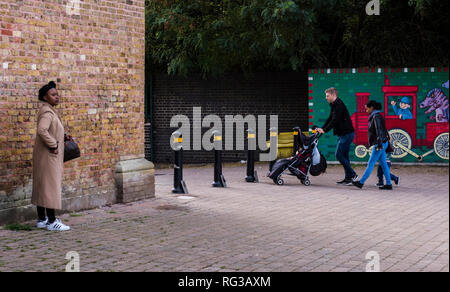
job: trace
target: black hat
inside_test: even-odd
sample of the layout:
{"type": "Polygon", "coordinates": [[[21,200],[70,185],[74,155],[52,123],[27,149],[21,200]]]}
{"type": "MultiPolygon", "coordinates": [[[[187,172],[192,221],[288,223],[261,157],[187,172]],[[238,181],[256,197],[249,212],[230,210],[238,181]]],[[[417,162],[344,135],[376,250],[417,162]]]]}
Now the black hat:
{"type": "Polygon", "coordinates": [[[42,101],[46,101],[43,99],[44,97],[50,89],[55,88],[56,88],[56,83],[54,81],[50,81],[50,82],[42,87],[39,91],[39,100],[42,101]]]}

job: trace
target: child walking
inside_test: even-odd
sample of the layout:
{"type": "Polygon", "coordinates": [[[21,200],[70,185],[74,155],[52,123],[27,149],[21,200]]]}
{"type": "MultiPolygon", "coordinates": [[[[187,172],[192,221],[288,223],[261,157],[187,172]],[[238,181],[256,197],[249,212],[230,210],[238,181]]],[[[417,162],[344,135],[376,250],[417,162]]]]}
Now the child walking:
{"type": "MultiPolygon", "coordinates": [[[[376,186],[380,187],[384,186],[384,181],[383,170],[381,166],[382,165],[378,165],[377,173],[378,179],[378,184],[377,182],[376,186]]],[[[391,153],[387,151],[386,152],[386,161],[389,168],[390,170],[391,168],[391,153]]],[[[399,183],[399,177],[395,175],[390,172],[391,180],[394,181],[395,185],[398,185],[399,183]]]]}

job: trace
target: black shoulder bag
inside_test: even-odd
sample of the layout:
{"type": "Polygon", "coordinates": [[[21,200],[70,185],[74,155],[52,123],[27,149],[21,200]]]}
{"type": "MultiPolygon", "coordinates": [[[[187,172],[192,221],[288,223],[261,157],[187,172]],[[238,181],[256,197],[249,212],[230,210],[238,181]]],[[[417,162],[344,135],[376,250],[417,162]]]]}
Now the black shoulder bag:
{"type": "Polygon", "coordinates": [[[72,160],[80,157],[80,150],[78,145],[73,140],[71,136],[67,137],[67,136],[65,133],[64,140],[64,162],[72,160]]]}

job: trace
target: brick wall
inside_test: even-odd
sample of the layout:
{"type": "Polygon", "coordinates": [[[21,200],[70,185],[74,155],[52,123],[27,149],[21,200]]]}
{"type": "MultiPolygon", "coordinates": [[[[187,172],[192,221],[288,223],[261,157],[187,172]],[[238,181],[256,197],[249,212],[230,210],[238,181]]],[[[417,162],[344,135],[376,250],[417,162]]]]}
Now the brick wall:
{"type": "MultiPolygon", "coordinates": [[[[225,130],[225,115],[256,115],[267,115],[267,125],[269,125],[269,115],[278,115],[280,132],[291,131],[294,126],[299,126],[303,129],[308,129],[308,78],[307,73],[260,73],[247,77],[239,74],[224,76],[218,79],[203,80],[199,77],[182,78],[163,75],[153,76],[153,143],[154,163],[173,163],[173,153],[169,145],[170,137],[175,128],[170,128],[170,119],[177,114],[187,115],[192,123],[192,107],[202,107],[202,118],[212,113],[221,117],[223,125],[222,134],[225,130]]],[[[214,163],[214,152],[200,151],[184,151],[184,163],[214,163]]],[[[223,160],[227,162],[234,162],[246,159],[246,151],[223,151],[223,160]]],[[[205,132],[210,128],[203,128],[201,132],[205,132]]]]}
{"type": "Polygon", "coordinates": [[[66,130],[79,142],[82,157],[73,162],[66,163],[63,184],[63,208],[71,210],[98,206],[115,201],[114,166],[121,155],[136,155],[144,153],[144,35],[145,29],[144,0],[0,0],[0,200],[0,219],[18,206],[28,206],[31,193],[31,169],[32,150],[36,132],[35,117],[38,110],[37,93],[39,88],[50,80],[55,80],[62,100],[58,108],[66,130]]]}

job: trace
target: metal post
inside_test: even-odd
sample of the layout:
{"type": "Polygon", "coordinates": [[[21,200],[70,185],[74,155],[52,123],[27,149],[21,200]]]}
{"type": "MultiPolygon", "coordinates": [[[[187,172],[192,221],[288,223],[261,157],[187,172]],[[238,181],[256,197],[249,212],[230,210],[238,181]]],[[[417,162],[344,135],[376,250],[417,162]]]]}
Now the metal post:
{"type": "Polygon", "coordinates": [[[226,187],[226,181],[222,173],[222,136],[220,131],[217,130],[213,132],[214,138],[215,159],[214,172],[214,181],[212,185],[214,187],[226,187]]]}
{"type": "Polygon", "coordinates": [[[259,182],[257,172],[254,168],[255,159],[256,141],[256,134],[255,130],[251,129],[248,129],[248,149],[247,170],[247,174],[246,179],[245,177],[246,182],[259,182]]]}
{"type": "Polygon", "coordinates": [[[293,136],[293,155],[295,155],[299,148],[299,139],[300,131],[300,127],[294,127],[293,129],[294,131],[293,136]]]}
{"type": "Polygon", "coordinates": [[[182,139],[182,135],[180,131],[176,131],[172,134],[171,141],[171,146],[174,151],[175,156],[174,171],[174,185],[171,193],[184,194],[189,194],[185,183],[183,179],[183,156],[182,139]]]}
{"type": "MultiPolygon", "coordinates": [[[[277,154],[278,152],[278,131],[276,127],[272,127],[271,129],[270,127],[270,148],[275,147],[277,154]]],[[[273,165],[274,165],[276,161],[276,157],[274,160],[270,161],[269,166],[269,172],[272,172],[273,165]]]]}

